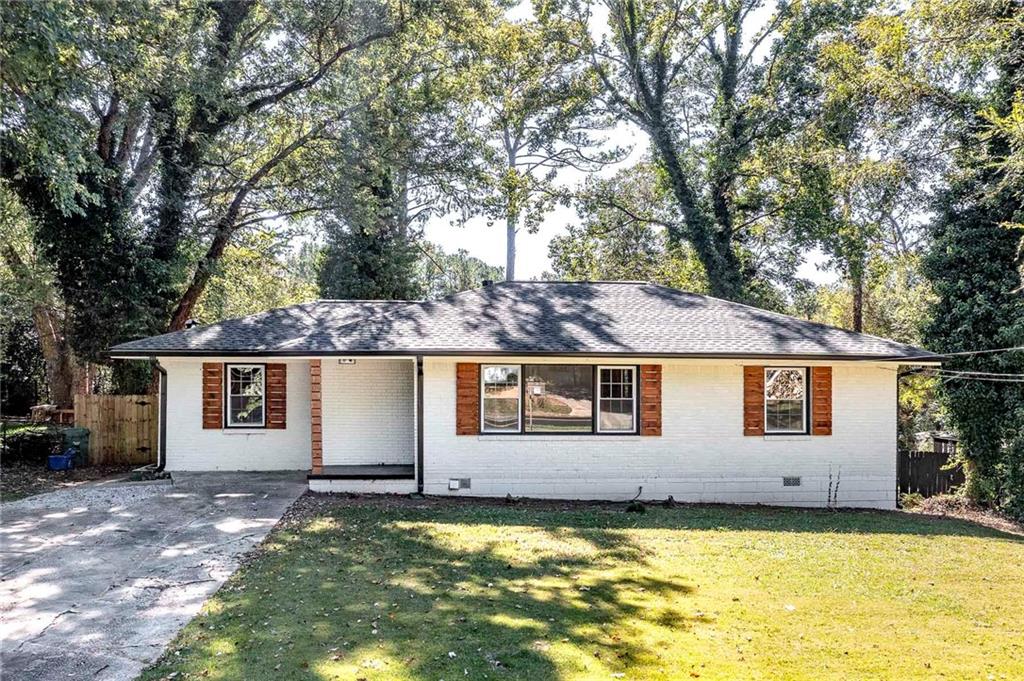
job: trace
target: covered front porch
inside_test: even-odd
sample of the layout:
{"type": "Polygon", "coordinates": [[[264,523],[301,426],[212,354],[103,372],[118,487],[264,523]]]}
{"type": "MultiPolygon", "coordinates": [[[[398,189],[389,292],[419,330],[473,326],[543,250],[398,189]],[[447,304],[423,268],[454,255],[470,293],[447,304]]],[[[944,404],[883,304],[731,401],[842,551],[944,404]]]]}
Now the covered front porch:
{"type": "Polygon", "coordinates": [[[310,360],[311,422],[311,471],[307,479],[312,491],[341,492],[408,493],[417,491],[418,467],[417,447],[419,386],[417,362],[415,357],[382,358],[378,357],[334,357],[310,360]]]}

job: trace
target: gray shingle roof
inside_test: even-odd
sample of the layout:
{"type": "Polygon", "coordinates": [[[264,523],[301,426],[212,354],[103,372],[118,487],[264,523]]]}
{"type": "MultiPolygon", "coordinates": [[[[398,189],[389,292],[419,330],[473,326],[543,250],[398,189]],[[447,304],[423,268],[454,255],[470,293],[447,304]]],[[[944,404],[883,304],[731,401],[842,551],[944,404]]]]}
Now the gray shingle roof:
{"type": "Polygon", "coordinates": [[[436,301],[408,302],[322,300],[121,344],[111,349],[113,356],[193,354],[472,354],[477,353],[768,357],[845,357],[891,359],[929,357],[930,353],[914,347],[706,296],[641,282],[505,282],[458,294],[436,301]]]}

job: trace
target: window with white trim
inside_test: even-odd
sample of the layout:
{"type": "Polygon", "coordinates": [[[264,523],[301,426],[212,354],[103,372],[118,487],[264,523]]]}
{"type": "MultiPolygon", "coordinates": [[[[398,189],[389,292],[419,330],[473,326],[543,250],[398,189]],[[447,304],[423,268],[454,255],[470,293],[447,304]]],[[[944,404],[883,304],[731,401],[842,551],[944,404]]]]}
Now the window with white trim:
{"type": "Polygon", "coordinates": [[[482,432],[494,433],[509,432],[520,432],[520,387],[521,367],[517,365],[482,365],[481,370],[481,418],[482,432]]]}
{"type": "Polygon", "coordinates": [[[603,366],[598,368],[599,378],[599,389],[597,423],[597,430],[601,433],[631,433],[635,431],[636,415],[636,391],[635,384],[636,372],[634,367],[603,366]]]}
{"type": "Polygon", "coordinates": [[[228,427],[263,427],[265,423],[264,403],[265,385],[265,369],[264,365],[246,364],[228,364],[226,377],[227,387],[227,414],[226,423],[228,427]]]}
{"type": "Polygon", "coordinates": [[[803,368],[771,368],[765,368],[765,433],[786,434],[803,434],[807,432],[807,370],[803,368]]]}
{"type": "Polygon", "coordinates": [[[636,366],[572,364],[481,365],[480,392],[480,432],[493,434],[514,433],[527,435],[540,434],[637,434],[639,400],[637,390],[638,370],[636,366]]]}

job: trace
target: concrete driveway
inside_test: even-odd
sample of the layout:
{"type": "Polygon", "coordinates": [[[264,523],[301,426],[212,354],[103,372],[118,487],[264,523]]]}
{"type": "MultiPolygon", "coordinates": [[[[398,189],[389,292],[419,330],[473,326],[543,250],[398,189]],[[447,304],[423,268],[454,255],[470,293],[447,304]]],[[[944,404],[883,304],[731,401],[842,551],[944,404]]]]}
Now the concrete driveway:
{"type": "Polygon", "coordinates": [[[201,605],[237,569],[241,555],[260,541],[306,487],[304,475],[296,473],[178,473],[172,485],[90,485],[43,495],[0,506],[0,674],[5,679],[131,679],[158,657],[176,632],[197,613],[201,605]]]}

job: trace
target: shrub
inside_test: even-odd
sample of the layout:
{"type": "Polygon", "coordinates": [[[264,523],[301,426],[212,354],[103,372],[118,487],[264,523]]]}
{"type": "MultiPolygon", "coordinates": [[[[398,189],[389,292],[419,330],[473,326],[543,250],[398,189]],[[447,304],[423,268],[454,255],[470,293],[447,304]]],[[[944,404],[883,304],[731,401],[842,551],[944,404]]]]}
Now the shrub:
{"type": "Polygon", "coordinates": [[[44,464],[48,455],[63,450],[63,430],[59,428],[46,426],[20,428],[13,432],[4,431],[0,436],[0,458],[5,465],[12,463],[44,464]]]}
{"type": "Polygon", "coordinates": [[[910,510],[919,507],[924,501],[924,497],[919,493],[905,493],[900,495],[900,507],[906,510],[910,510]]]}
{"type": "Polygon", "coordinates": [[[1017,436],[1008,446],[1001,473],[1002,473],[1003,487],[1000,506],[1002,510],[1015,519],[1024,520],[1024,434],[1017,436]]]}

